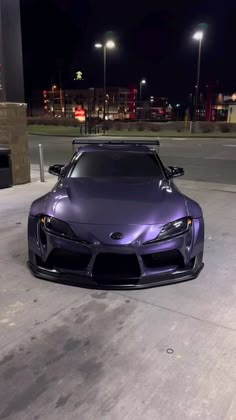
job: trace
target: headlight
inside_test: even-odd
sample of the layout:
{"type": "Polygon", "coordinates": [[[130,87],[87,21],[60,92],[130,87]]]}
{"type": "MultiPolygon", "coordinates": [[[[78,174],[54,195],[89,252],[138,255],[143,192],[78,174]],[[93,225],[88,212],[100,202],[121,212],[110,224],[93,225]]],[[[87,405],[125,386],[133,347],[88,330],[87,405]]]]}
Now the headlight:
{"type": "Polygon", "coordinates": [[[57,235],[62,236],[68,238],[75,238],[75,234],[74,233],[68,224],[62,221],[52,217],[46,216],[41,216],[40,221],[43,228],[48,231],[57,235]]]}
{"type": "Polygon", "coordinates": [[[185,218],[179,219],[173,222],[171,222],[163,226],[163,227],[157,238],[151,241],[146,242],[145,244],[156,242],[171,238],[182,234],[186,232],[191,228],[192,224],[192,219],[187,217],[188,218],[185,218]]]}

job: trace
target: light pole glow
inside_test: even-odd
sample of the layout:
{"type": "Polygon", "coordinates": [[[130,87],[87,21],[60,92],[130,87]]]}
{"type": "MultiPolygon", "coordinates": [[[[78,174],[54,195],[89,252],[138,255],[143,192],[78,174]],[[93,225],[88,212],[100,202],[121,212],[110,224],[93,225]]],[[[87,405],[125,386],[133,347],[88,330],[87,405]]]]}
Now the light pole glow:
{"type": "Polygon", "coordinates": [[[103,49],[103,77],[104,81],[103,94],[104,98],[103,99],[103,119],[105,122],[106,118],[106,103],[107,91],[106,93],[107,88],[106,83],[107,85],[107,49],[114,49],[116,46],[115,42],[112,40],[108,40],[104,43],[98,43],[100,42],[94,44],[95,48],[99,49],[103,49]]]}
{"type": "Polygon", "coordinates": [[[198,41],[202,40],[204,36],[204,33],[202,31],[198,31],[193,35],[193,39],[194,39],[198,41]]]}
{"type": "Polygon", "coordinates": [[[140,108],[142,104],[142,86],[145,85],[146,85],[146,80],[144,79],[143,78],[140,82],[140,108]]]}
{"type": "Polygon", "coordinates": [[[198,56],[197,75],[196,91],[195,104],[194,117],[195,121],[197,120],[197,116],[198,100],[199,95],[200,79],[201,60],[202,41],[204,36],[204,35],[203,31],[198,31],[193,35],[193,39],[199,42],[198,56]]]}
{"type": "Polygon", "coordinates": [[[115,42],[112,40],[108,40],[105,45],[106,45],[106,48],[111,49],[115,48],[115,42]]]}

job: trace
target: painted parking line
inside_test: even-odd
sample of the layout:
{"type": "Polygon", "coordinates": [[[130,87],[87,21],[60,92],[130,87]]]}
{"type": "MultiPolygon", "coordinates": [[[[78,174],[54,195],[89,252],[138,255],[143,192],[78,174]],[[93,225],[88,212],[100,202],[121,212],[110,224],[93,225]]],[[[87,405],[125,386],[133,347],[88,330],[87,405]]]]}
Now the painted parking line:
{"type": "Polygon", "coordinates": [[[236,147],[236,144],[224,144],[226,145],[222,145],[225,147],[236,147]]]}
{"type": "Polygon", "coordinates": [[[187,138],[181,138],[177,137],[179,138],[176,137],[175,138],[171,138],[171,140],[178,141],[185,141],[189,139],[187,138]]]}

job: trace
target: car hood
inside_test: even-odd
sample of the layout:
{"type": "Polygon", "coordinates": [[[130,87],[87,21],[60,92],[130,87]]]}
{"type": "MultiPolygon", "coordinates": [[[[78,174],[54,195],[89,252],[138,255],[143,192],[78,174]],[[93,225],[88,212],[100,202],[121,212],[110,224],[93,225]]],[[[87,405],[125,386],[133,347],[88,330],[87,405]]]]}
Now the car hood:
{"type": "Polygon", "coordinates": [[[177,189],[174,185],[163,179],[122,179],[93,179],[83,178],[79,179],[71,178],[67,178],[57,185],[53,191],[48,196],[45,207],[45,213],[49,215],[68,222],[75,223],[100,224],[106,225],[133,224],[146,225],[167,223],[170,221],[187,216],[187,208],[185,202],[185,198],[177,189]]]}

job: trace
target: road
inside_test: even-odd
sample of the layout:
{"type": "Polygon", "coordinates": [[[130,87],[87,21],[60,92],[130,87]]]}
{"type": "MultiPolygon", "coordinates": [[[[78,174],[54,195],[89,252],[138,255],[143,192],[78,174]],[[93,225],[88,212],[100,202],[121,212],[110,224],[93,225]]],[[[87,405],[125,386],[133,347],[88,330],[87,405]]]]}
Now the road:
{"type": "MultiPolygon", "coordinates": [[[[190,180],[206,182],[211,182],[227,184],[236,184],[236,139],[215,139],[203,138],[199,139],[195,138],[187,139],[188,138],[179,139],[163,138],[159,140],[161,144],[160,151],[160,155],[166,165],[172,165],[184,167],[185,171],[185,179],[190,180]]],[[[72,138],[41,136],[34,135],[30,137],[30,151],[31,163],[38,164],[38,144],[42,143],[44,147],[45,162],[46,166],[55,163],[63,163],[68,161],[72,153],[72,138]]]]}

